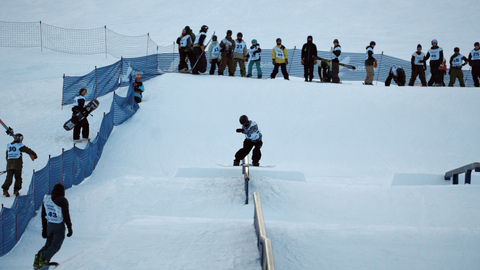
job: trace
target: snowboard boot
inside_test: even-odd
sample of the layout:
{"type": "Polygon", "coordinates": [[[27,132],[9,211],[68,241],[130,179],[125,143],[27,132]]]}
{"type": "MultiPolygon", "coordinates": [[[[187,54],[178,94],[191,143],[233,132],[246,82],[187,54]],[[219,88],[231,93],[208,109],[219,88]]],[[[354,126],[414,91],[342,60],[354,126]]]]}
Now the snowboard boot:
{"type": "Polygon", "coordinates": [[[34,263],[33,265],[35,269],[39,269],[46,265],[49,262],[44,260],[43,259],[43,253],[39,253],[41,254],[36,254],[35,257],[34,263]]]}
{"type": "Polygon", "coordinates": [[[8,190],[3,190],[3,195],[6,197],[10,197],[10,193],[9,195],[8,190]]]}
{"type": "Polygon", "coordinates": [[[240,160],[234,160],[233,162],[233,166],[239,166],[240,164],[240,160]]]}
{"type": "Polygon", "coordinates": [[[252,77],[252,74],[247,74],[246,78],[247,77],[249,78],[252,77]]]}
{"type": "Polygon", "coordinates": [[[19,191],[18,190],[14,190],[13,194],[17,197],[19,196],[19,191]]]}
{"type": "Polygon", "coordinates": [[[261,79],[262,77],[262,75],[258,75],[258,79],[261,79]]]}
{"type": "Polygon", "coordinates": [[[259,166],[259,161],[253,161],[252,164],[254,166],[259,166]]]}

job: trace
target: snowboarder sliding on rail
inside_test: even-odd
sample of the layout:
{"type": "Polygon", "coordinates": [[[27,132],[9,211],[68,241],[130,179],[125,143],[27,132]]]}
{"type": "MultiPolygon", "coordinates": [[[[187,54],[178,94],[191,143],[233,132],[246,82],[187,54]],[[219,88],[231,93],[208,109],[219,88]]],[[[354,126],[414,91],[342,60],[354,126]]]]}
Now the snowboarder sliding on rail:
{"type": "Polygon", "coordinates": [[[11,185],[13,180],[13,176],[15,176],[14,193],[15,196],[19,196],[19,191],[22,187],[22,176],[21,178],[23,163],[22,156],[22,152],[28,153],[33,161],[37,158],[37,154],[32,150],[26,146],[22,143],[23,139],[23,134],[18,133],[13,136],[15,141],[7,145],[6,157],[7,161],[7,167],[6,169],[7,173],[6,180],[2,186],[3,192],[4,197],[10,197],[8,190],[11,185]]]}
{"type": "Polygon", "coordinates": [[[243,143],[243,148],[237,151],[235,155],[235,159],[233,163],[234,166],[240,166],[240,160],[244,159],[250,152],[253,147],[256,147],[253,149],[252,164],[254,166],[259,166],[259,162],[261,158],[261,153],[260,149],[263,145],[261,132],[258,128],[256,122],[249,120],[246,115],[242,115],[239,120],[240,124],[242,124],[242,128],[238,128],[235,132],[245,134],[245,139],[243,143]]]}
{"type": "Polygon", "coordinates": [[[42,238],[47,239],[44,246],[38,252],[35,256],[34,264],[33,265],[35,269],[40,269],[45,265],[49,265],[53,264],[50,260],[60,249],[65,238],[65,225],[67,226],[68,232],[67,237],[71,237],[73,233],[69,210],[69,205],[68,201],[65,197],[65,189],[62,183],[56,183],[50,195],[45,195],[43,200],[41,217],[42,221],[42,238]]]}

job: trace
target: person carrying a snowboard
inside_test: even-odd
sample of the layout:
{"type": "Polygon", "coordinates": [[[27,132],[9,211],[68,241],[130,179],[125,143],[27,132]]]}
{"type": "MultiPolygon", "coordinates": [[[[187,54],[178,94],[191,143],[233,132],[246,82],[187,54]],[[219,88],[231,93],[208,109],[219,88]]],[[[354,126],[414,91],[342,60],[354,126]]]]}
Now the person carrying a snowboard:
{"type": "Polygon", "coordinates": [[[65,189],[62,183],[56,183],[50,195],[45,195],[43,200],[41,217],[42,221],[42,236],[46,241],[45,245],[41,248],[35,256],[33,267],[36,269],[40,269],[45,265],[49,265],[51,259],[60,249],[65,238],[65,226],[67,227],[68,231],[67,237],[71,237],[73,233],[69,210],[69,205],[68,201],[65,197],[65,189]]]}
{"type": "Polygon", "coordinates": [[[261,148],[263,144],[261,131],[260,131],[256,122],[249,120],[246,115],[242,115],[239,120],[239,121],[243,128],[239,128],[235,131],[238,133],[243,133],[246,137],[243,143],[243,148],[237,151],[235,155],[235,159],[233,163],[234,166],[240,166],[240,160],[244,159],[250,152],[253,147],[252,166],[259,166],[259,162],[261,158],[261,148]]]}
{"type": "MultiPolygon", "coordinates": [[[[80,131],[82,131],[82,136],[84,140],[88,140],[89,134],[89,123],[86,116],[79,123],[75,125],[73,133],[73,138],[74,142],[81,142],[80,137],[80,131]]],[[[72,117],[75,117],[76,114],[84,112],[85,100],[85,95],[87,94],[87,90],[85,88],[81,88],[79,91],[79,95],[75,98],[73,106],[72,111],[73,112],[72,117]]]]}
{"type": "Polygon", "coordinates": [[[144,87],[142,82],[141,81],[141,77],[140,73],[137,73],[135,77],[135,81],[133,82],[134,92],[134,98],[136,102],[137,103],[141,103],[143,97],[144,87]]]}
{"type": "Polygon", "coordinates": [[[376,44],[374,41],[371,41],[369,46],[366,47],[365,65],[366,73],[366,77],[364,83],[364,85],[373,85],[374,75],[374,70],[377,66],[377,60],[373,57],[374,51],[373,51],[376,44]]]}
{"type": "Polygon", "coordinates": [[[334,39],[333,43],[334,45],[333,49],[332,50],[332,65],[331,69],[332,81],[334,83],[340,83],[339,74],[339,57],[341,54],[341,47],[339,44],[339,43],[338,39],[334,39]]]}
{"type": "Polygon", "coordinates": [[[10,197],[10,194],[8,192],[13,180],[13,176],[15,176],[14,193],[15,196],[19,196],[19,191],[22,187],[22,177],[21,177],[23,165],[22,152],[28,153],[33,161],[37,158],[37,154],[32,150],[23,144],[23,135],[19,133],[13,135],[14,139],[13,143],[7,144],[7,148],[6,155],[7,165],[6,169],[7,173],[6,180],[2,186],[3,192],[4,197],[10,197]]]}

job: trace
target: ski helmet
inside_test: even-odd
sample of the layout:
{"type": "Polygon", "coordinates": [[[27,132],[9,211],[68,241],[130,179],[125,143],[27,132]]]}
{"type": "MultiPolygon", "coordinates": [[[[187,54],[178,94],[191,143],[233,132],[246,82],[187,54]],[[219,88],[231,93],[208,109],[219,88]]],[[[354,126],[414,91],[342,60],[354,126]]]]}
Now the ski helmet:
{"type": "Polygon", "coordinates": [[[435,39],[434,38],[431,42],[432,46],[435,42],[438,46],[438,41],[435,39]]]}
{"type": "Polygon", "coordinates": [[[240,32],[238,32],[237,34],[237,38],[238,37],[242,38],[243,36],[244,35],[240,32]]]}
{"type": "Polygon", "coordinates": [[[206,25],[204,25],[202,26],[200,31],[202,32],[206,32],[208,30],[208,26],[206,25]]]}
{"type": "Polygon", "coordinates": [[[423,45],[419,44],[418,43],[417,48],[422,48],[422,46],[423,45]]]}
{"type": "Polygon", "coordinates": [[[460,51],[459,47],[455,47],[454,50],[454,52],[460,52],[460,51]]]}
{"type": "Polygon", "coordinates": [[[21,133],[16,133],[18,134],[14,134],[13,139],[14,137],[14,142],[22,142],[24,137],[23,136],[21,133]]]}
{"type": "Polygon", "coordinates": [[[475,41],[474,46],[480,46],[480,43],[478,42],[476,42],[475,41]]]}
{"type": "Polygon", "coordinates": [[[375,41],[371,41],[370,44],[370,45],[374,45],[375,46],[376,45],[375,41]]]}
{"type": "Polygon", "coordinates": [[[251,43],[257,43],[257,40],[256,39],[252,39],[251,43]]]}
{"type": "Polygon", "coordinates": [[[338,39],[334,39],[333,43],[339,43],[338,39]]]}
{"type": "Polygon", "coordinates": [[[227,35],[232,35],[232,30],[227,30],[226,35],[229,36],[227,35]]]}
{"type": "Polygon", "coordinates": [[[242,115],[239,119],[240,124],[245,125],[249,123],[249,120],[247,116],[246,115],[242,115]]]}
{"type": "Polygon", "coordinates": [[[281,38],[277,38],[276,41],[276,42],[280,41],[281,42],[282,41],[281,38]]]}

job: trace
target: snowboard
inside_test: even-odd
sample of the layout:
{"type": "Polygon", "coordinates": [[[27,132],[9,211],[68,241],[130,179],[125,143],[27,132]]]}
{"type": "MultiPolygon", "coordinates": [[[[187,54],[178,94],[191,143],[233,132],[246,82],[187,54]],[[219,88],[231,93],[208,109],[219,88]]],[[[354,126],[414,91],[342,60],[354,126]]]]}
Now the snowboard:
{"type": "Polygon", "coordinates": [[[81,121],[85,118],[99,106],[99,100],[95,99],[91,101],[84,107],[83,111],[76,114],[69,120],[63,125],[64,129],[67,131],[71,130],[81,121]]]}
{"type": "Polygon", "coordinates": [[[251,164],[241,164],[237,166],[238,165],[228,164],[216,164],[223,167],[251,167],[268,168],[272,168],[276,166],[274,165],[265,165],[255,166],[251,164]]]}
{"type": "Polygon", "coordinates": [[[55,266],[53,267],[55,268],[60,264],[56,262],[50,262],[46,264],[42,267],[37,269],[40,270],[49,270],[51,266],[55,266]]]}
{"type": "MultiPolygon", "coordinates": [[[[354,66],[342,63],[339,63],[339,65],[347,68],[355,70],[357,68],[354,66]]],[[[328,59],[323,58],[319,57],[316,58],[324,61],[330,62],[330,60],[328,59]]]]}

